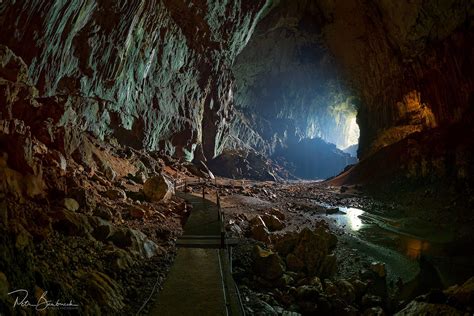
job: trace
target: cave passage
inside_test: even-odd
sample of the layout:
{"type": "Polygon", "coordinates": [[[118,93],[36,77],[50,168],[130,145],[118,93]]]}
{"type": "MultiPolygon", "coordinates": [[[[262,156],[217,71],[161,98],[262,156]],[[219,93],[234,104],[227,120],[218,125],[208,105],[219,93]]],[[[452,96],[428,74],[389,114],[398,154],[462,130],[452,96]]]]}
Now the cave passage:
{"type": "Polygon", "coordinates": [[[470,0],[425,1],[421,0],[152,0],[24,1],[0,0],[0,316],[7,315],[349,315],[472,315],[474,308],[474,1],[470,0]]]}

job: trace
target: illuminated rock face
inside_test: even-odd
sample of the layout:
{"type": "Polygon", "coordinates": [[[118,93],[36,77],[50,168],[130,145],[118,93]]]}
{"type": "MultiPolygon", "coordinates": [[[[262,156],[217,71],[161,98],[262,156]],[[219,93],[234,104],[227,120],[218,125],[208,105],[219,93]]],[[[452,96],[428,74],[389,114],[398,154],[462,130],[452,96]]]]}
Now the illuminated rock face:
{"type": "MultiPolygon", "coordinates": [[[[447,126],[474,115],[468,112],[473,99],[474,79],[472,16],[474,11],[472,1],[425,1],[295,0],[274,1],[270,12],[271,0],[233,1],[132,0],[48,1],[3,1],[0,5],[0,41],[25,63],[27,70],[20,77],[29,79],[31,101],[46,105],[40,116],[42,120],[49,118],[59,126],[75,126],[102,139],[116,138],[118,142],[138,148],[162,149],[171,154],[190,160],[196,153],[211,158],[226,148],[252,147],[261,153],[270,154],[301,138],[319,136],[342,147],[345,141],[333,135],[352,135],[354,108],[358,109],[357,121],[361,129],[359,155],[364,158],[413,134],[447,126]],[[255,37],[249,41],[256,27],[255,37]]],[[[3,105],[13,106],[16,101],[9,95],[3,105]]],[[[71,146],[65,135],[62,146],[71,146]]],[[[44,142],[49,133],[45,127],[44,142]]],[[[23,103],[20,109],[28,109],[23,103]]]]}
{"type": "Polygon", "coordinates": [[[459,121],[466,115],[472,100],[474,88],[473,39],[472,25],[474,10],[473,1],[379,1],[371,3],[354,0],[342,1],[327,0],[318,2],[326,23],[322,31],[329,49],[345,70],[347,77],[360,95],[361,103],[358,120],[361,130],[359,155],[366,156],[389,144],[396,142],[412,132],[426,130],[435,126],[445,126],[459,121]]]}
{"type": "Polygon", "coordinates": [[[249,133],[250,143],[262,147],[262,139],[272,149],[292,133],[296,133],[300,138],[317,136],[339,145],[343,141],[332,135],[343,135],[344,139],[350,132],[344,128],[351,125],[340,118],[351,116],[346,113],[358,109],[358,122],[361,129],[359,154],[365,157],[414,133],[457,122],[464,117],[472,100],[474,81],[472,17],[474,11],[472,1],[445,1],[438,3],[419,1],[380,1],[373,3],[355,0],[293,1],[282,0],[258,25],[253,38],[244,49],[233,67],[236,77],[236,103],[249,122],[242,129],[242,120],[235,124],[236,135],[241,135],[243,129],[252,129],[256,134],[249,133]],[[295,125],[293,132],[287,125],[295,125]]]}
{"type": "Polygon", "coordinates": [[[227,130],[232,107],[230,91],[232,80],[229,68],[235,57],[249,39],[261,9],[265,7],[265,0],[249,1],[193,1],[189,2],[169,0],[135,1],[128,0],[112,1],[97,0],[89,1],[32,1],[5,1],[0,6],[0,23],[2,27],[0,41],[26,62],[32,84],[38,88],[40,97],[61,96],[71,122],[101,138],[111,136],[128,145],[153,149],[165,149],[176,156],[191,159],[195,147],[201,143],[206,155],[212,157],[219,149],[227,130]]]}

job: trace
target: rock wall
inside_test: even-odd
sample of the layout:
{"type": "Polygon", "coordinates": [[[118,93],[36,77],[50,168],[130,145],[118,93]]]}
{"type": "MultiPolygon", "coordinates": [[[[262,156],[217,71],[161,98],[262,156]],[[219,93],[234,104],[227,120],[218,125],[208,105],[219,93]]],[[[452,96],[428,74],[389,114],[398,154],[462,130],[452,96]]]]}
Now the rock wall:
{"type": "Polygon", "coordinates": [[[351,0],[345,1],[325,0],[317,2],[325,21],[323,32],[327,45],[344,68],[348,78],[359,93],[362,102],[359,111],[358,120],[361,130],[359,155],[366,156],[385,146],[397,142],[411,133],[439,126],[445,126],[460,120],[467,112],[473,101],[474,82],[472,57],[474,53],[473,40],[473,24],[474,4],[470,1],[381,1],[351,0]]]}
{"type": "MultiPolygon", "coordinates": [[[[383,1],[355,0],[287,1],[281,0],[257,26],[254,36],[239,56],[233,68],[236,78],[236,104],[245,113],[251,112],[269,121],[263,127],[253,126],[253,130],[273,146],[277,145],[274,136],[285,143],[284,133],[295,132],[300,138],[317,136],[339,145],[345,133],[344,113],[358,110],[358,123],[361,129],[359,155],[365,157],[414,133],[457,122],[464,116],[472,103],[474,86],[472,55],[474,6],[471,1],[383,1]],[[295,131],[282,126],[281,121],[272,122],[276,117],[295,121],[295,131]]],[[[233,124],[238,129],[233,134],[242,134],[241,124],[233,124]]]]}
{"type": "Polygon", "coordinates": [[[127,0],[113,1],[102,0],[82,1],[7,1],[0,2],[0,44],[6,45],[28,65],[28,73],[41,98],[57,98],[59,105],[65,113],[61,120],[91,132],[99,138],[114,137],[120,142],[137,148],[162,149],[177,156],[192,159],[194,149],[199,145],[210,158],[218,153],[227,130],[232,108],[232,100],[230,67],[235,57],[247,42],[262,10],[268,5],[265,0],[251,1],[182,1],[168,0],[134,1],[127,0]]]}

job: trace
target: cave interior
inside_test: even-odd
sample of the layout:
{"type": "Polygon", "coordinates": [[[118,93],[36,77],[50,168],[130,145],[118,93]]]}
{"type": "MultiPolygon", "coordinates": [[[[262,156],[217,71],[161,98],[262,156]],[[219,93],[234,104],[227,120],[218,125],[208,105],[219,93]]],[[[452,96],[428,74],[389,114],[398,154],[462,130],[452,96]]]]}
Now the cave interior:
{"type": "Polygon", "coordinates": [[[474,2],[470,0],[148,0],[0,1],[0,316],[10,315],[342,315],[471,315],[474,311],[474,2]]]}

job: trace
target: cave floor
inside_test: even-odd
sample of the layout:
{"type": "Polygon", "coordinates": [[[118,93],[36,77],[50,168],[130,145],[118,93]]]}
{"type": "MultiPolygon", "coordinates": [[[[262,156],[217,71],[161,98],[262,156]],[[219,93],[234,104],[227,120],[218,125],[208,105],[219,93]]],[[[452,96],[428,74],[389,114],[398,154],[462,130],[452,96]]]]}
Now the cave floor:
{"type": "MultiPolygon", "coordinates": [[[[338,261],[338,276],[346,278],[354,275],[375,261],[382,262],[386,264],[388,284],[395,290],[395,285],[400,278],[409,292],[420,291],[419,287],[428,288],[432,286],[444,287],[464,281],[474,274],[474,262],[470,243],[458,240],[457,234],[460,228],[458,219],[448,216],[440,210],[426,209],[421,206],[416,206],[417,211],[396,204],[391,201],[376,201],[352,186],[341,192],[340,187],[331,187],[321,182],[309,181],[299,181],[288,183],[282,183],[251,181],[239,181],[220,179],[216,181],[219,189],[223,211],[226,215],[227,223],[238,221],[241,216],[250,219],[258,214],[262,215],[272,208],[276,208],[286,214],[285,228],[272,234],[282,234],[288,231],[300,230],[305,227],[314,228],[319,221],[325,221],[338,236],[338,245],[335,251],[338,261]]],[[[214,190],[210,190],[209,200],[215,200],[214,190]]],[[[465,219],[464,227],[472,227],[470,223],[471,219],[465,219]]],[[[199,195],[200,191],[195,189],[195,194],[199,195]]]]}

